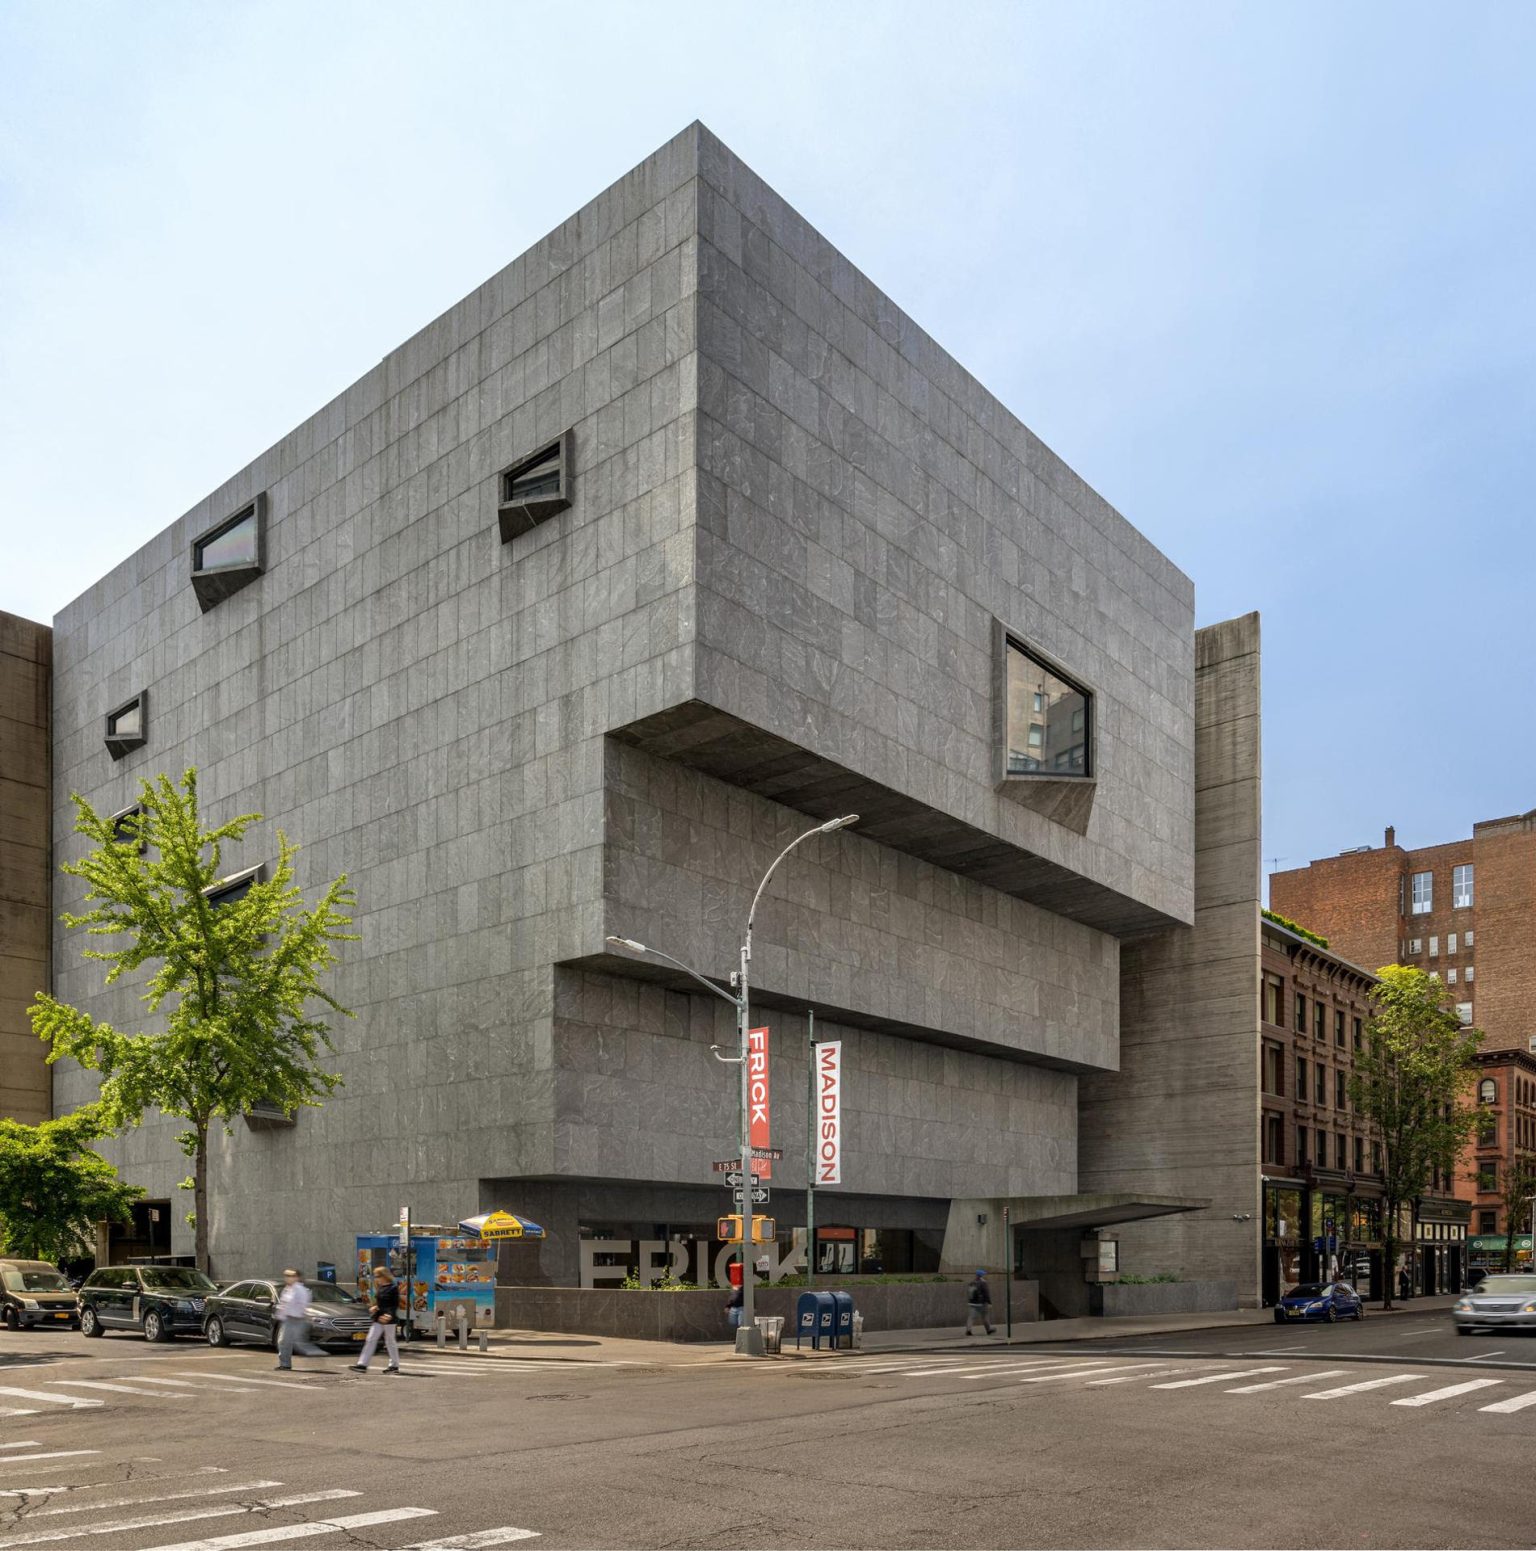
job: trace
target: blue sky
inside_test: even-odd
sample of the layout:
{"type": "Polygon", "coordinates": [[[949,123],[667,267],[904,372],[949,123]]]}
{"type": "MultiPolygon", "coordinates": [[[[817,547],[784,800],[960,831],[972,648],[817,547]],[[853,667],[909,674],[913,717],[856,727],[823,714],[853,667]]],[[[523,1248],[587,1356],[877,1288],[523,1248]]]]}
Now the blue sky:
{"type": "Polygon", "coordinates": [[[1468,834],[1472,821],[1536,807],[1532,486],[1536,483],[1536,118],[1530,86],[1536,7],[1391,4],[554,5],[11,4],[0,12],[0,607],[43,619],[692,118],[716,131],[1195,579],[1202,623],[1257,607],[1265,618],[1266,855],[1290,865],[1397,830],[1409,846],[1468,834]]]}

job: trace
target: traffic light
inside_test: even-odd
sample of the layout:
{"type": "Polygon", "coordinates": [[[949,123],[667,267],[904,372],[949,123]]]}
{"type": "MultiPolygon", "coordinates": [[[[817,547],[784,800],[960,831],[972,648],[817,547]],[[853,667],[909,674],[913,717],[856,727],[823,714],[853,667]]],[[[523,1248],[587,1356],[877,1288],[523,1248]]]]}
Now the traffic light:
{"type": "MultiPolygon", "coordinates": [[[[744,1223],[741,1213],[718,1217],[716,1238],[727,1243],[743,1243],[744,1223]]],[[[754,1229],[756,1222],[761,1219],[754,1219],[754,1229]]]]}
{"type": "Polygon", "coordinates": [[[773,1217],[754,1215],[752,1219],[752,1243],[767,1243],[774,1242],[777,1236],[776,1221],[773,1217]]]}

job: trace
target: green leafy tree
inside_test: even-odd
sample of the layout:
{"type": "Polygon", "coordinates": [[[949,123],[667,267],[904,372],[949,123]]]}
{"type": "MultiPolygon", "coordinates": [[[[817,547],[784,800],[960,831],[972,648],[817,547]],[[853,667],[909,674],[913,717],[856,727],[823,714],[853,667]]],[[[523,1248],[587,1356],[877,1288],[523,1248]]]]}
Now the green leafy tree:
{"type": "Polygon", "coordinates": [[[144,1192],[121,1181],[113,1167],[90,1146],[111,1131],[100,1106],[93,1104],[34,1126],[0,1118],[0,1241],[6,1254],[19,1258],[57,1262],[95,1253],[94,1225],[103,1220],[130,1221],[132,1204],[144,1192]]]}
{"type": "Polygon", "coordinates": [[[247,814],[210,829],[199,818],[196,770],[188,770],[178,785],[165,775],[141,784],[138,810],[127,823],[103,816],[76,794],[76,831],[93,843],[91,852],[62,870],[86,882],[85,912],[62,917],[94,938],[120,938],[119,946],[84,949],[86,956],[108,962],[107,985],[146,966],[152,968],[141,998],[164,1027],[129,1034],[41,993],[29,1009],[34,1031],[50,1045],[49,1063],[66,1056],[102,1074],[99,1106],[112,1129],[137,1125],[149,1109],[190,1122],[177,1139],[194,1164],[192,1179],[197,1266],[208,1272],[208,1146],[211,1129],[263,1105],[288,1111],[321,1102],[341,1081],[315,1064],[332,1045],[326,1012],[352,1016],[319,982],[337,960],[335,944],[353,939],[348,911],[355,901],[343,875],[308,909],[294,883],[294,848],[280,831],[272,875],[226,901],[209,897],[221,880],[223,847],[238,842],[260,815],[247,814]]]}
{"type": "Polygon", "coordinates": [[[1356,1055],[1350,1087],[1352,1105],[1369,1120],[1381,1142],[1383,1191],[1384,1308],[1391,1308],[1402,1208],[1426,1192],[1440,1175],[1451,1176],[1464,1144],[1476,1125],[1476,1113],[1469,1101],[1481,1031],[1463,1027],[1456,1013],[1444,1006],[1445,988],[1437,977],[1411,967],[1392,965],[1380,968],[1363,1050],[1356,1055]]]}

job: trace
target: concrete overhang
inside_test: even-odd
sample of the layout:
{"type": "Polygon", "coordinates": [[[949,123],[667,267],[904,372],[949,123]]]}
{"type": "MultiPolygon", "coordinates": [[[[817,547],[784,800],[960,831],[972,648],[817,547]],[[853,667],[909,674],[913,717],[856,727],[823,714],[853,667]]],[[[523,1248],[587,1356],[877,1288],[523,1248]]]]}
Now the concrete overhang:
{"type": "Polygon", "coordinates": [[[1011,1226],[1028,1229],[1072,1229],[1111,1226],[1156,1217],[1206,1209],[1211,1205],[1211,1198],[1200,1198],[1109,1193],[1019,1197],[997,1201],[997,1208],[1008,1207],[1011,1226]]]}

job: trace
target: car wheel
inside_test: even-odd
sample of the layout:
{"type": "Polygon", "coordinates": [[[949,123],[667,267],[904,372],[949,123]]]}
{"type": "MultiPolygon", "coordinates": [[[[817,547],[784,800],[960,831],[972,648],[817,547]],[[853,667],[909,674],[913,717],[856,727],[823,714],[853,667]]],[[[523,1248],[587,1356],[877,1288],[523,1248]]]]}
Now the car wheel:
{"type": "Polygon", "coordinates": [[[142,1323],[145,1339],[152,1343],[163,1343],[169,1341],[170,1334],[163,1317],[158,1311],[152,1309],[145,1313],[142,1323]]]}
{"type": "Polygon", "coordinates": [[[1363,1321],[1366,1317],[1366,1306],[1363,1300],[1357,1306],[1356,1316],[1357,1321],[1363,1321]]]}
{"type": "Polygon", "coordinates": [[[208,1344],[213,1347],[223,1347],[229,1344],[225,1329],[220,1318],[215,1316],[208,1320],[205,1330],[205,1336],[208,1344]]]}
{"type": "Polygon", "coordinates": [[[87,1306],[81,1312],[79,1319],[79,1327],[83,1336],[87,1338],[100,1338],[104,1333],[97,1314],[93,1307],[87,1306]]]}
{"type": "Polygon", "coordinates": [[[1338,1314],[1336,1306],[1330,1303],[1327,1311],[1326,1318],[1329,1323],[1336,1323],[1338,1319],[1338,1314]]]}
{"type": "Polygon", "coordinates": [[[1274,1318],[1276,1323],[1281,1324],[1285,1323],[1285,1318],[1282,1310],[1277,1308],[1275,1311],[1274,1318]]]}
{"type": "Polygon", "coordinates": [[[7,1305],[3,1313],[3,1320],[6,1330],[14,1332],[19,1328],[20,1323],[16,1308],[7,1305]]]}

